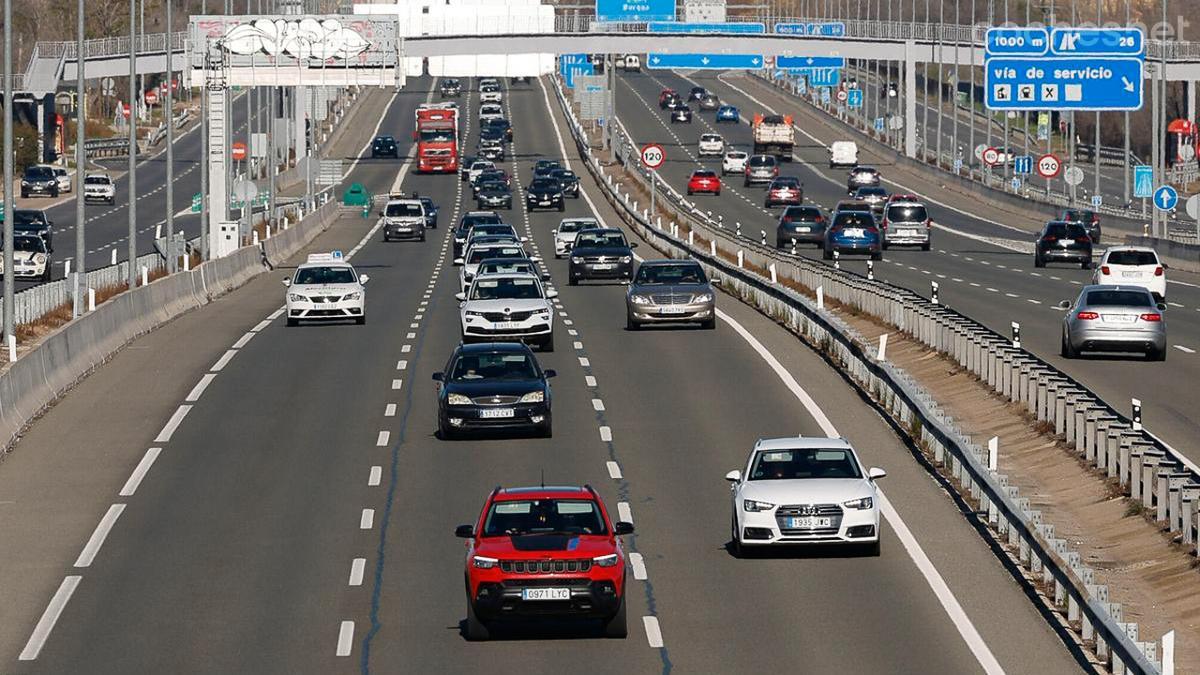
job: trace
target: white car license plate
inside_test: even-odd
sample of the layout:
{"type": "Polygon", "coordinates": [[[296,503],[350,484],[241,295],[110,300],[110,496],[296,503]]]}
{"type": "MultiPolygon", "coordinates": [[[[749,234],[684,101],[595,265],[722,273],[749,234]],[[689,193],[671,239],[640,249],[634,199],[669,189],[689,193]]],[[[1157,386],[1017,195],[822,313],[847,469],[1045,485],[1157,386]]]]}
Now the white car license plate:
{"type": "Polygon", "coordinates": [[[496,330],[514,330],[520,328],[521,324],[518,322],[498,322],[493,325],[496,330]]]}
{"type": "Polygon", "coordinates": [[[1134,321],[1136,317],[1129,315],[1114,315],[1106,314],[1102,315],[1105,322],[1114,323],[1129,323],[1134,321]]]}
{"type": "Polygon", "coordinates": [[[900,232],[901,236],[907,236],[912,237],[917,235],[918,231],[915,229],[901,229],[900,232]]]}
{"type": "Polygon", "coordinates": [[[831,527],[832,523],[831,518],[825,517],[793,517],[788,519],[788,529],[809,529],[831,527]]]}
{"type": "Polygon", "coordinates": [[[864,236],[864,230],[859,228],[849,228],[844,231],[845,236],[855,238],[860,238],[864,236]]]}
{"type": "Polygon", "coordinates": [[[570,589],[566,588],[526,588],[522,590],[522,599],[529,601],[561,601],[570,600],[570,589]]]}
{"type": "Polygon", "coordinates": [[[660,309],[660,313],[666,315],[681,315],[685,313],[685,308],[681,306],[661,306],[660,309]]]}
{"type": "Polygon", "coordinates": [[[608,270],[613,268],[613,264],[605,263],[597,263],[592,266],[594,270],[608,270]]]}
{"type": "Polygon", "coordinates": [[[1122,278],[1138,278],[1142,276],[1142,273],[1138,271],[1122,271],[1122,278]]]}
{"type": "Polygon", "coordinates": [[[551,200],[542,200],[538,202],[538,204],[543,206],[547,206],[551,204],[551,200]]]}
{"type": "Polygon", "coordinates": [[[797,226],[796,231],[800,233],[810,233],[811,231],[811,227],[804,226],[806,227],[798,227],[797,226]]]}
{"type": "Polygon", "coordinates": [[[480,412],[480,418],[487,419],[493,419],[514,418],[514,410],[510,408],[494,408],[492,409],[482,409],[480,412]]]}

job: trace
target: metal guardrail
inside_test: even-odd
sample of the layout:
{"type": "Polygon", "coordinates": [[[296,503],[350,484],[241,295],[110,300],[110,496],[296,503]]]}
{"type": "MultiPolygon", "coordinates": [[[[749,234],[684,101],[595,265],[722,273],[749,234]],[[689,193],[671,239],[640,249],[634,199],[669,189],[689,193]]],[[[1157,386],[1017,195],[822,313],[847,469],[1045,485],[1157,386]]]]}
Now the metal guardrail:
{"type": "MultiPolygon", "coordinates": [[[[50,312],[72,300],[72,287],[69,279],[60,279],[32,287],[15,294],[14,299],[14,312],[15,320],[18,325],[34,322],[50,312]]],[[[126,283],[128,277],[128,261],[123,261],[117,264],[90,271],[86,274],[85,287],[95,289],[126,283]]],[[[139,256],[135,262],[135,267],[140,270],[143,266],[152,271],[159,269],[165,263],[157,253],[139,256]]],[[[4,300],[0,299],[0,313],[2,311],[4,300]]]]}
{"type": "Polygon", "coordinates": [[[84,147],[85,155],[89,158],[125,156],[129,154],[129,140],[126,136],[125,137],[112,138],[89,140],[84,141],[84,147]]]}
{"type": "MultiPolygon", "coordinates": [[[[120,36],[88,39],[84,43],[84,58],[99,58],[127,56],[130,50],[130,36],[120,36]]],[[[76,60],[78,51],[76,41],[40,41],[35,45],[34,58],[64,57],[69,60],[76,60]]],[[[149,53],[164,52],[166,48],[167,33],[154,33],[139,36],[135,43],[138,53],[149,52],[149,53]]],[[[187,36],[187,31],[174,32],[172,45],[176,49],[183,50],[187,36]]]]}
{"type": "MultiPolygon", "coordinates": [[[[1124,622],[1121,606],[1108,601],[1108,588],[1096,585],[1094,573],[1068,545],[1006,478],[988,470],[983,449],[962,435],[936,401],[901,370],[873,358],[862,337],[837,318],[819,309],[806,296],[717,255],[718,247],[779,278],[791,278],[810,289],[822,288],[824,296],[889,323],[935,350],[950,356],[1012,401],[1020,403],[1078,446],[1076,450],[1134,490],[1134,495],[1171,518],[1172,526],[1192,514],[1185,541],[1194,541],[1200,486],[1194,466],[1185,476],[1183,459],[1148,432],[1134,431],[1132,423],[1085,388],[1031,354],[1012,346],[1008,339],[950,309],[905,290],[801,257],[790,256],[735,234],[662,183],[664,197],[713,243],[708,251],[689,244],[672,224],[651,223],[648,212],[639,212],[626,192],[623,199],[590,150],[584,130],[558,87],[554,87],[561,106],[569,116],[574,140],[611,202],[642,235],[657,242],[671,256],[695,258],[735,292],[809,342],[826,350],[863,391],[877,400],[899,424],[915,430],[936,461],[957,479],[962,490],[989,512],[988,525],[996,541],[1006,544],[1027,575],[1048,589],[1047,599],[1113,672],[1158,673],[1155,643],[1138,641],[1137,625],[1124,622]],[[1195,488],[1184,503],[1183,485],[1195,488]]],[[[648,190],[652,183],[636,158],[636,146],[616,119],[616,154],[648,190]]]]}

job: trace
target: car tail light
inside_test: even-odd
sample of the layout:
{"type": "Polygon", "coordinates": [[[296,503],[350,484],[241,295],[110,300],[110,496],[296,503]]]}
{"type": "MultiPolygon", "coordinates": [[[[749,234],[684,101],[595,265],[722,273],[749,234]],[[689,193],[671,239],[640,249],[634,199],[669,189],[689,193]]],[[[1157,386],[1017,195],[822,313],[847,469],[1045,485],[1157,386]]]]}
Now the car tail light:
{"type": "Polygon", "coordinates": [[[927,229],[931,229],[933,223],[931,219],[927,219],[925,223],[927,229]]]}
{"type": "Polygon", "coordinates": [[[1090,240],[1091,241],[1089,237],[1077,237],[1075,240],[1076,243],[1090,243],[1090,240]]]}
{"type": "Polygon", "coordinates": [[[1101,274],[1106,276],[1111,274],[1110,267],[1106,265],[1102,265],[1100,269],[1101,274]]]}
{"type": "Polygon", "coordinates": [[[784,223],[790,223],[792,222],[792,218],[788,216],[784,216],[782,219],[783,224],[784,223]]]}
{"type": "Polygon", "coordinates": [[[1053,235],[1048,235],[1043,238],[1043,241],[1048,242],[1052,242],[1057,241],[1057,237],[1053,235]]]}
{"type": "Polygon", "coordinates": [[[1161,314],[1157,313],[1145,313],[1140,315],[1140,317],[1143,321],[1152,322],[1160,322],[1162,318],[1161,314]]]}
{"type": "Polygon", "coordinates": [[[883,221],[880,226],[882,230],[887,230],[888,226],[888,222],[887,221],[883,221]]]}
{"type": "Polygon", "coordinates": [[[1163,276],[1164,272],[1164,270],[1162,266],[1156,266],[1154,274],[1154,276],[1158,277],[1159,276],[1163,276]]]}
{"type": "Polygon", "coordinates": [[[1095,312],[1089,311],[1081,311],[1077,313],[1076,318],[1080,320],[1094,320],[1099,318],[1099,314],[1095,312]]]}

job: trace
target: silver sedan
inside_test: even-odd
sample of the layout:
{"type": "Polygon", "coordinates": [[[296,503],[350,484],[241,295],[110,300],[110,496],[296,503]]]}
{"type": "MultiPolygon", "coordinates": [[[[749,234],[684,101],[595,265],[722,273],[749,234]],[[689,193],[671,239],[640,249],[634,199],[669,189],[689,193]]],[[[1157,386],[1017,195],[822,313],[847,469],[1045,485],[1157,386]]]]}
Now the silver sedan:
{"type": "Polygon", "coordinates": [[[703,329],[715,329],[715,294],[700,265],[693,260],[649,260],[640,265],[626,295],[627,317],[627,329],[636,330],[646,324],[690,322],[700,324],[703,329]]]}
{"type": "Polygon", "coordinates": [[[1162,361],[1166,358],[1166,339],[1165,304],[1157,303],[1149,291],[1140,286],[1111,286],[1089,285],[1084,288],[1074,303],[1063,301],[1059,306],[1067,311],[1063,326],[1061,354],[1065,358],[1075,358],[1083,352],[1133,352],[1145,354],[1149,360],[1162,361]]]}

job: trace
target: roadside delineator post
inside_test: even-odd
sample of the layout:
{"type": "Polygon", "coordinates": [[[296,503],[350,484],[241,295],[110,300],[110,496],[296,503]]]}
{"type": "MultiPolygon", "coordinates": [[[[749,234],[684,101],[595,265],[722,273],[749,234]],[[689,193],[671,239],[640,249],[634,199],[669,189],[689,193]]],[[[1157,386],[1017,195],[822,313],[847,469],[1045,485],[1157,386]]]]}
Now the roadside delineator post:
{"type": "Polygon", "coordinates": [[[880,334],[877,355],[877,361],[881,362],[886,360],[886,349],[888,333],[880,334]]]}
{"type": "Polygon", "coordinates": [[[938,297],[939,286],[938,282],[934,281],[931,284],[931,300],[932,304],[937,305],[939,304],[939,295],[938,297]]]}
{"type": "Polygon", "coordinates": [[[1020,328],[1020,323],[1015,321],[1011,322],[1012,336],[1012,344],[1014,348],[1019,349],[1021,348],[1020,328]]]}
{"type": "Polygon", "coordinates": [[[1132,411],[1132,429],[1135,431],[1142,431],[1142,408],[1141,401],[1135,398],[1131,399],[1132,411]]]}
{"type": "Polygon", "coordinates": [[[824,310],[824,301],[823,286],[818,286],[816,290],[816,296],[817,310],[824,310]]]}
{"type": "Polygon", "coordinates": [[[867,279],[874,281],[874,265],[872,260],[868,260],[866,264],[867,264],[867,279]]]}
{"type": "Polygon", "coordinates": [[[836,250],[833,252],[834,268],[840,270],[840,253],[836,250]]]}
{"type": "Polygon", "coordinates": [[[760,230],[760,245],[765,246],[766,244],[766,234],[765,230],[760,230]]]}
{"type": "Polygon", "coordinates": [[[737,263],[739,268],[742,268],[744,265],[744,251],[739,249],[737,253],[737,263]]]}

